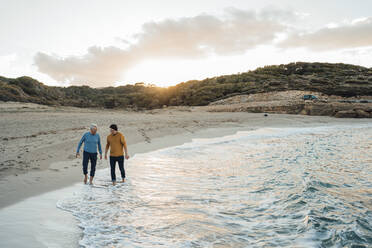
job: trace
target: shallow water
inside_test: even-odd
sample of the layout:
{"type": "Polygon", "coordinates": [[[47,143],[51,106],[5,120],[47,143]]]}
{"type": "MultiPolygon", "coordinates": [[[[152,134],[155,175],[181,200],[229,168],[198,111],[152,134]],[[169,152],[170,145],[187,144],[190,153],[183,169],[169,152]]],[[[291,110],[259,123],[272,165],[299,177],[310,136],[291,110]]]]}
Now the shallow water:
{"type": "Polygon", "coordinates": [[[126,162],[126,172],[129,177],[127,183],[116,186],[110,186],[108,169],[97,173],[95,187],[87,186],[79,189],[72,198],[61,200],[57,206],[71,212],[79,221],[84,234],[80,244],[86,247],[260,247],[372,247],[372,125],[321,127],[311,128],[265,128],[220,138],[195,140],[191,143],[138,155],[126,162]]]}

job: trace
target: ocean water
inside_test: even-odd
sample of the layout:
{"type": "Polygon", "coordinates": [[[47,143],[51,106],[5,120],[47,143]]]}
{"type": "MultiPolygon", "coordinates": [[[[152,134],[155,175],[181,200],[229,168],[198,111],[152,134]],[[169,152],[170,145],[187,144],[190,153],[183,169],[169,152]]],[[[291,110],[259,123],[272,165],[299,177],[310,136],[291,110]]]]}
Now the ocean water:
{"type": "Polygon", "coordinates": [[[78,220],[83,231],[80,245],[84,247],[372,247],[372,124],[305,128],[265,128],[212,139],[198,139],[186,144],[137,155],[126,163],[127,183],[110,186],[109,169],[98,171],[94,187],[88,186],[81,187],[73,196],[58,202],[58,207],[72,213],[78,220]]]}

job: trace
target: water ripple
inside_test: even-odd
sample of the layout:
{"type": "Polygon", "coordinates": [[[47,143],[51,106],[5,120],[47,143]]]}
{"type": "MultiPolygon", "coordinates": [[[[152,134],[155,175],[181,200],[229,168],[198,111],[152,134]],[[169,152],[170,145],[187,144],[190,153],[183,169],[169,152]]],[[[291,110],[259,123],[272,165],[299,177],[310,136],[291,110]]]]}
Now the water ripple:
{"type": "Polygon", "coordinates": [[[96,178],[96,187],[87,186],[82,188],[72,197],[58,202],[59,207],[72,213],[79,221],[84,234],[80,243],[83,247],[250,247],[372,247],[372,161],[370,157],[372,130],[370,126],[338,126],[338,127],[263,129],[247,132],[221,138],[196,140],[178,147],[174,147],[135,156],[126,166],[129,177],[127,183],[115,186],[110,186],[108,170],[98,171],[96,178]]]}

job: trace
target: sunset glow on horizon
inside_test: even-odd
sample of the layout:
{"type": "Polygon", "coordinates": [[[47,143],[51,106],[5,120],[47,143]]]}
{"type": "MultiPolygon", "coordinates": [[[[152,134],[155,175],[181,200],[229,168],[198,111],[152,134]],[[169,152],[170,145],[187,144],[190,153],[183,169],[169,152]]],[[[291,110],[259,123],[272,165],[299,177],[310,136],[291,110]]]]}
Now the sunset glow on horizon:
{"type": "Polygon", "coordinates": [[[146,1],[82,1],[58,1],[54,6],[43,0],[29,1],[8,1],[0,0],[3,12],[0,18],[0,30],[4,38],[0,42],[0,76],[10,77],[30,76],[48,85],[66,86],[71,85],[88,85],[94,87],[116,86],[141,82],[165,87],[185,81],[249,71],[267,65],[284,64],[298,61],[309,62],[349,63],[372,68],[372,17],[368,11],[372,8],[372,2],[360,0],[357,5],[345,0],[339,1],[298,1],[282,0],[246,1],[208,0],[201,3],[197,1],[177,2],[164,0],[150,3],[146,1]]]}

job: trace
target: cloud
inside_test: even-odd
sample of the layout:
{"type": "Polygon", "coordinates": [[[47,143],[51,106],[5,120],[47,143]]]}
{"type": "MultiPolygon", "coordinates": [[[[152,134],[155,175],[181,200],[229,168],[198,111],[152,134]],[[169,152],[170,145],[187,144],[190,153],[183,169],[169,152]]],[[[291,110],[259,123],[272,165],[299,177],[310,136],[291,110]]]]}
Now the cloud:
{"type": "Polygon", "coordinates": [[[97,87],[110,85],[121,79],[127,70],[144,60],[150,58],[186,58],[190,59],[204,57],[211,55],[229,55],[243,53],[260,45],[272,43],[278,34],[286,30],[286,22],[294,16],[292,12],[273,9],[267,9],[260,12],[239,10],[234,8],[226,9],[225,15],[221,17],[208,14],[202,14],[192,17],[185,17],[177,19],[168,19],[158,22],[150,22],[143,24],[141,31],[133,36],[135,43],[126,43],[127,47],[125,49],[117,47],[90,47],[84,56],[71,56],[63,58],[55,55],[50,55],[40,52],[35,55],[34,61],[39,71],[48,75],[58,81],[69,82],[73,84],[84,84],[97,87]]]}
{"type": "Polygon", "coordinates": [[[325,28],[320,29],[314,32],[301,34],[295,33],[290,34],[287,39],[280,43],[279,46],[286,48],[293,48],[302,47],[307,48],[314,51],[333,50],[356,48],[361,47],[372,46],[372,17],[367,18],[363,18],[355,20],[347,24],[339,25],[334,24],[325,28]]]}
{"type": "Polygon", "coordinates": [[[271,42],[275,37],[276,33],[283,31],[285,27],[281,24],[268,18],[263,17],[263,13],[259,14],[251,11],[243,11],[235,9],[229,9],[227,19],[221,19],[214,16],[205,14],[190,18],[183,18],[176,20],[169,19],[158,23],[154,22],[144,24],[142,33],[135,35],[138,39],[138,48],[142,51],[150,56],[165,57],[195,57],[204,56],[212,53],[220,55],[228,55],[243,52],[259,45],[271,42]]]}
{"type": "Polygon", "coordinates": [[[135,56],[134,58],[132,52],[115,47],[108,47],[104,48],[96,47],[90,47],[87,54],[83,56],[72,56],[65,58],[61,58],[55,55],[48,55],[40,52],[35,55],[34,60],[35,65],[38,67],[39,72],[46,74],[57,81],[71,83],[77,85],[89,85],[93,87],[99,87],[112,84],[120,78],[122,74],[123,68],[129,68],[139,60],[135,56]]]}

